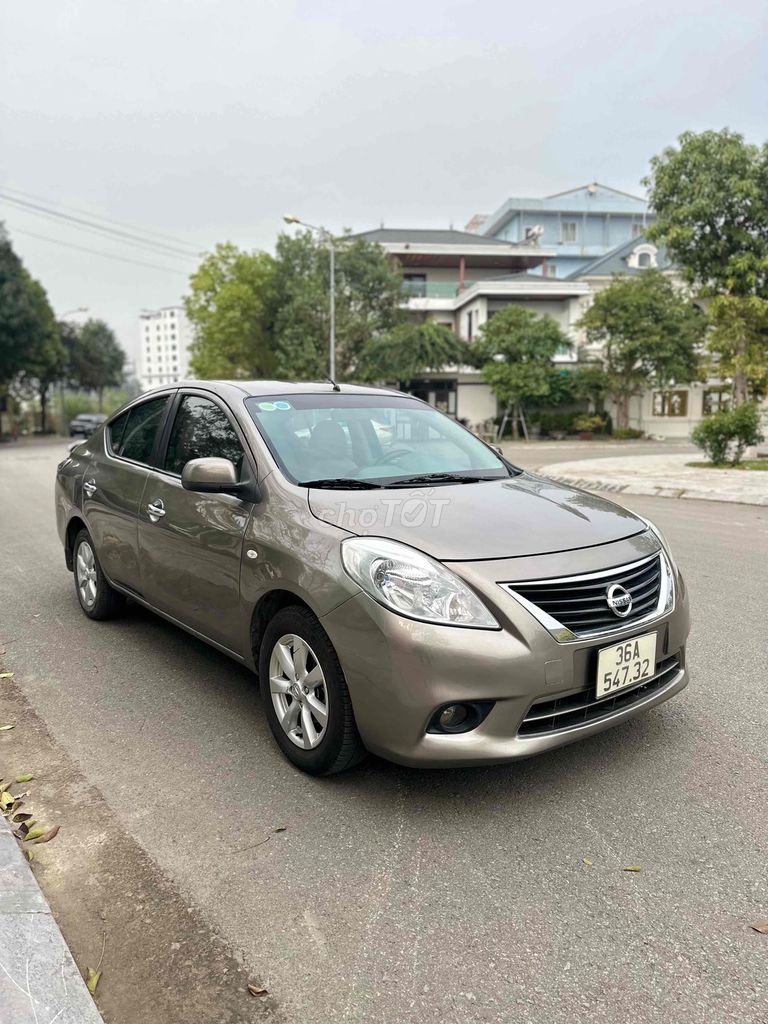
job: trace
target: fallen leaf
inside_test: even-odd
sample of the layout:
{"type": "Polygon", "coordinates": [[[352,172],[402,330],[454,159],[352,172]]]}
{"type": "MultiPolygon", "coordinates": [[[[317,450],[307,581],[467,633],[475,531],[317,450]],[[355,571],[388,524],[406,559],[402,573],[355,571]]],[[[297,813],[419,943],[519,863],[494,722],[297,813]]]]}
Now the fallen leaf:
{"type": "Polygon", "coordinates": [[[86,984],[89,992],[94,995],[102,974],[101,970],[95,970],[91,968],[87,968],[87,977],[86,984]]]}
{"type": "Polygon", "coordinates": [[[25,851],[28,861],[32,861],[34,858],[34,853],[30,848],[25,851]]]}
{"type": "Polygon", "coordinates": [[[0,674],[0,679],[9,679],[13,678],[14,674],[13,672],[3,672],[1,673],[0,674]]]}
{"type": "Polygon", "coordinates": [[[0,794],[0,806],[4,809],[11,806],[15,799],[9,791],[3,790],[0,794]]]}
{"type": "Polygon", "coordinates": [[[18,784],[26,783],[33,780],[34,776],[31,774],[16,775],[15,782],[18,784]]]}
{"type": "Polygon", "coordinates": [[[281,833],[287,831],[287,827],[277,827],[272,830],[274,834],[281,833]]]}
{"type": "Polygon", "coordinates": [[[28,842],[29,841],[36,839],[45,835],[45,830],[41,828],[33,828],[27,832],[26,838],[28,842]]]}
{"type": "Polygon", "coordinates": [[[642,871],[642,867],[637,865],[631,865],[622,868],[622,871],[629,872],[638,873],[642,871]]]}
{"type": "Polygon", "coordinates": [[[14,724],[6,724],[8,725],[4,725],[0,726],[0,731],[8,731],[14,728],[14,724]]]}
{"type": "Polygon", "coordinates": [[[20,812],[15,814],[12,821],[19,822],[29,822],[31,827],[30,819],[32,819],[32,814],[27,812],[20,812]]]}
{"type": "Polygon", "coordinates": [[[268,989],[260,987],[254,984],[250,983],[246,986],[248,991],[252,996],[263,996],[268,994],[268,989]]]}
{"type": "Polygon", "coordinates": [[[48,842],[55,838],[58,833],[61,827],[57,824],[49,830],[38,839],[36,839],[36,845],[48,842]]]}
{"type": "Polygon", "coordinates": [[[583,858],[583,863],[588,866],[592,866],[594,862],[590,859],[586,857],[583,858]]]}
{"type": "Polygon", "coordinates": [[[750,925],[751,929],[752,929],[761,934],[768,934],[768,920],[763,921],[759,921],[750,925]]]}

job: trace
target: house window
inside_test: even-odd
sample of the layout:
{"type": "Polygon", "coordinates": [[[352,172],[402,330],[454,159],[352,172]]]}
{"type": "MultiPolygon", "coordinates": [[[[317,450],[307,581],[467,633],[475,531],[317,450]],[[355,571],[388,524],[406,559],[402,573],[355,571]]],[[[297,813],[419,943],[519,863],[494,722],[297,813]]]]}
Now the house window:
{"type": "Polygon", "coordinates": [[[472,342],[473,336],[473,312],[469,311],[467,314],[467,340],[472,342]]]}
{"type": "Polygon", "coordinates": [[[634,239],[639,237],[643,235],[645,229],[643,223],[633,223],[631,230],[631,237],[634,239]]]}
{"type": "Polygon", "coordinates": [[[561,226],[561,243],[566,244],[571,244],[577,242],[577,225],[576,221],[562,221],[561,226]]]}
{"type": "Polygon", "coordinates": [[[637,259],[637,264],[638,268],[650,268],[652,264],[651,253],[643,251],[638,254],[637,259]]]}
{"type": "Polygon", "coordinates": [[[688,390],[670,390],[668,391],[654,391],[653,396],[653,416],[660,417],[682,417],[687,416],[688,406],[688,390]]]}
{"type": "Polygon", "coordinates": [[[425,297],[427,292],[426,284],[427,280],[426,274],[407,273],[403,275],[403,283],[402,288],[404,293],[411,297],[425,297]]]}
{"type": "Polygon", "coordinates": [[[730,389],[714,388],[707,388],[703,394],[703,414],[706,416],[717,412],[729,410],[731,404],[731,394],[730,389]]]}

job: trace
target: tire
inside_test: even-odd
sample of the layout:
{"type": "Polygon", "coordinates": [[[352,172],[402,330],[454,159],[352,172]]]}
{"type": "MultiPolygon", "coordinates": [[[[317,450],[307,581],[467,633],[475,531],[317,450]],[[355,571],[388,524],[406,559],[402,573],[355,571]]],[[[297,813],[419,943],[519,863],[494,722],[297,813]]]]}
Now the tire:
{"type": "Polygon", "coordinates": [[[350,696],[336,652],[317,618],[303,606],[290,606],[277,612],[267,626],[263,636],[258,659],[260,687],[267,718],[277,744],[290,762],[303,771],[313,775],[329,775],[345,771],[360,762],[367,755],[356,726],[350,696]],[[305,685],[299,683],[303,670],[305,685]]]}
{"type": "Polygon", "coordinates": [[[93,542],[87,530],[83,529],[78,534],[75,540],[73,550],[73,570],[76,593],[81,607],[86,616],[95,620],[106,620],[112,618],[121,611],[125,603],[125,598],[110,585],[103,573],[96,554],[93,542]]]}

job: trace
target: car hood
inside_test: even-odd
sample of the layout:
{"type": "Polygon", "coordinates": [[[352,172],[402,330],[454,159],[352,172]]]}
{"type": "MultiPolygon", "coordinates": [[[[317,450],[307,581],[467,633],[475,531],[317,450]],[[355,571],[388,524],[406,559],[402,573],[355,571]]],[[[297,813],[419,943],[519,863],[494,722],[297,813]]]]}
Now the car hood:
{"type": "Polygon", "coordinates": [[[525,473],[509,479],[468,484],[375,491],[352,491],[309,489],[309,508],[317,518],[354,534],[380,536],[406,543],[444,561],[489,559],[551,553],[614,542],[646,531],[646,523],[627,510],[598,496],[531,474],[525,473]]]}

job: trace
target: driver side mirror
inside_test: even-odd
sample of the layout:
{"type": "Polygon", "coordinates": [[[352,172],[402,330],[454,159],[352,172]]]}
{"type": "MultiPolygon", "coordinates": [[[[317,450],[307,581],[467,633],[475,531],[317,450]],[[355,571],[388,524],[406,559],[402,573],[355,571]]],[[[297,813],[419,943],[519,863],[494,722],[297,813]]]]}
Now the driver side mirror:
{"type": "Polygon", "coordinates": [[[228,459],[216,457],[191,459],[184,465],[181,477],[182,487],[187,490],[204,493],[236,493],[243,488],[238,481],[234,464],[228,459]]]}

